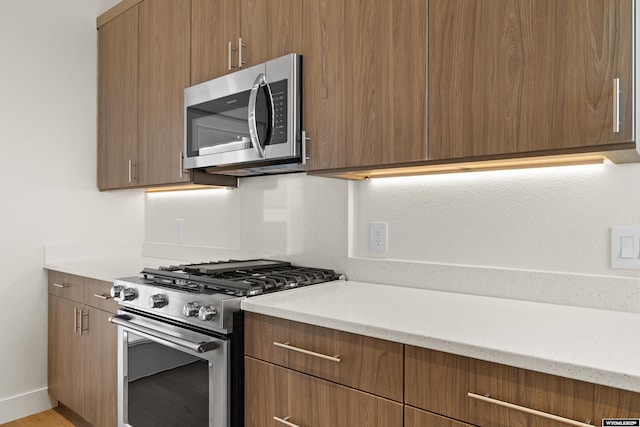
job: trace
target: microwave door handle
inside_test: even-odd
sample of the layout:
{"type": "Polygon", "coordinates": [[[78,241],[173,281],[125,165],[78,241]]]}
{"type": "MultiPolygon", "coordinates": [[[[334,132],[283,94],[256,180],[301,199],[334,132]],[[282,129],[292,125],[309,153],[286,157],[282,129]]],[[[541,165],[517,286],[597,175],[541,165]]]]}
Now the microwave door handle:
{"type": "Polygon", "coordinates": [[[249,132],[252,145],[257,152],[260,158],[265,158],[265,147],[261,144],[257,130],[256,115],[256,108],[258,91],[263,84],[268,86],[265,75],[261,72],[254,83],[250,93],[248,105],[248,118],[249,132]]]}

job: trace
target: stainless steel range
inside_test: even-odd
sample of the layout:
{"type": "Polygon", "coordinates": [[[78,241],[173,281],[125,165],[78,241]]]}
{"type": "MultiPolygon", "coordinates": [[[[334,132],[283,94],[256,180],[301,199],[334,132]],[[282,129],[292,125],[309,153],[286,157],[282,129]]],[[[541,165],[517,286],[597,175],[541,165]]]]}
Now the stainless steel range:
{"type": "Polygon", "coordinates": [[[109,320],[118,326],[118,426],[144,427],[149,426],[175,426],[238,427],[243,425],[243,318],[239,302],[248,297],[336,280],[345,278],[331,270],[294,266],[287,262],[259,259],[258,260],[213,262],[144,269],[139,276],[115,280],[111,293],[122,308],[109,320]]]}

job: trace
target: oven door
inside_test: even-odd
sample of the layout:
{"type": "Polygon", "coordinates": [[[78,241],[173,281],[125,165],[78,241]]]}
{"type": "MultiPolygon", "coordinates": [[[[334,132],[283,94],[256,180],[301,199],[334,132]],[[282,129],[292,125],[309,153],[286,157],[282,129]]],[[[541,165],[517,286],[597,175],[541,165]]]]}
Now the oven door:
{"type": "Polygon", "coordinates": [[[230,427],[230,377],[229,338],[204,331],[191,330],[156,319],[126,311],[120,310],[109,321],[118,325],[118,426],[144,427],[169,426],[210,427],[230,427]]]}

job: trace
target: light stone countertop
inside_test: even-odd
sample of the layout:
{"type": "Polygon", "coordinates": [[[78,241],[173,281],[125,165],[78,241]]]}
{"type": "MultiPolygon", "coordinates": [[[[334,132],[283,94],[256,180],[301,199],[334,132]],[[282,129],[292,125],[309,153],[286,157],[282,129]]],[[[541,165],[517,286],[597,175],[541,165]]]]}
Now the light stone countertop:
{"type": "Polygon", "coordinates": [[[640,392],[640,314],[523,301],[373,284],[349,281],[316,285],[284,292],[248,298],[242,302],[242,309],[248,311],[446,352],[623,389],[640,392]]]}
{"type": "Polygon", "coordinates": [[[45,261],[44,268],[56,271],[105,281],[112,282],[117,278],[131,277],[137,275],[146,267],[152,268],[161,266],[183,264],[185,261],[180,261],[156,258],[142,257],[128,257],[124,258],[113,258],[72,261],[45,261]]]}

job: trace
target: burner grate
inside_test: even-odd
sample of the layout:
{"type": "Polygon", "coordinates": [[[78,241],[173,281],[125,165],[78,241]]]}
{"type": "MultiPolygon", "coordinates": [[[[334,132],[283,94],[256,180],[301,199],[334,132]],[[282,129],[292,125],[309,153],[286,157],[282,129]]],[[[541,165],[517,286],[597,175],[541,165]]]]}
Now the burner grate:
{"type": "Polygon", "coordinates": [[[179,288],[194,292],[214,291],[239,296],[251,296],[341,279],[343,277],[328,269],[293,266],[288,262],[268,260],[255,260],[245,261],[229,260],[231,261],[213,262],[163,267],[156,269],[145,269],[141,272],[145,278],[152,280],[160,286],[179,288]]]}

